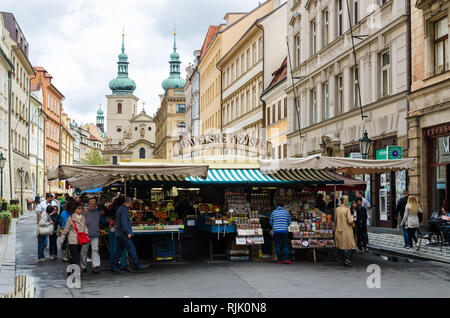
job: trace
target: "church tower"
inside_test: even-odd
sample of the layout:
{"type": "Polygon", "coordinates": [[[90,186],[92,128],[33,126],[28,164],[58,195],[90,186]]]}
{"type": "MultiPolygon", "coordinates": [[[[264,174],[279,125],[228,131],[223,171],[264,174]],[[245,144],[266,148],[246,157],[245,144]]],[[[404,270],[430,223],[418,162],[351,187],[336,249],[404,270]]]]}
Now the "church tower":
{"type": "Polygon", "coordinates": [[[128,60],[128,56],[125,52],[124,38],[126,34],[122,34],[122,45],[121,52],[118,56],[118,62],[117,77],[110,82],[109,86],[112,92],[111,95],[107,95],[107,129],[108,143],[112,145],[119,145],[123,144],[123,138],[131,134],[131,126],[129,120],[137,114],[137,106],[138,98],[133,93],[136,88],[136,85],[134,81],[128,77],[128,68],[129,64],[128,60]]]}
{"type": "Polygon", "coordinates": [[[101,104],[97,112],[96,122],[96,126],[99,128],[102,133],[104,133],[104,113],[102,109],[101,108],[101,104]]]}

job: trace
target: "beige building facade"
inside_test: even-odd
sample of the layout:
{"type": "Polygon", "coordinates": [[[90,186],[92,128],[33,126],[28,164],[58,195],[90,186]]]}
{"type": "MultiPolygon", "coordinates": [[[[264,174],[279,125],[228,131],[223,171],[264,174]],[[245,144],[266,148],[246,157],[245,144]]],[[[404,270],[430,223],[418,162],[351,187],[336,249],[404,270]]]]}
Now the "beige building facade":
{"type": "Polygon", "coordinates": [[[410,105],[408,120],[408,129],[409,157],[415,158],[415,169],[409,173],[410,183],[409,187],[410,193],[419,197],[419,201],[424,211],[424,220],[429,219],[432,212],[437,211],[443,206],[449,209],[450,197],[450,75],[450,49],[449,42],[450,24],[450,1],[418,0],[420,1],[411,1],[411,28],[412,86],[411,93],[409,97],[410,105]]]}
{"type": "MultiPolygon", "coordinates": [[[[358,142],[366,130],[373,142],[369,158],[377,159],[377,153],[389,146],[402,146],[404,150],[403,156],[407,157],[407,128],[406,121],[408,106],[409,72],[408,51],[407,6],[404,0],[380,1],[376,0],[360,1],[329,0],[315,1],[297,1],[289,0],[288,5],[288,34],[290,54],[288,61],[288,74],[292,69],[295,80],[294,90],[288,84],[288,156],[305,156],[317,153],[333,156],[343,156],[348,157],[360,151],[358,142]],[[365,35],[354,39],[356,58],[356,64],[353,56],[351,31],[355,35],[365,35]],[[347,2],[351,7],[347,9],[347,2]]],[[[376,226],[396,227],[394,212],[396,201],[400,198],[402,190],[407,186],[405,173],[393,173],[373,176],[367,195],[374,209],[372,224],[376,226]]]]}

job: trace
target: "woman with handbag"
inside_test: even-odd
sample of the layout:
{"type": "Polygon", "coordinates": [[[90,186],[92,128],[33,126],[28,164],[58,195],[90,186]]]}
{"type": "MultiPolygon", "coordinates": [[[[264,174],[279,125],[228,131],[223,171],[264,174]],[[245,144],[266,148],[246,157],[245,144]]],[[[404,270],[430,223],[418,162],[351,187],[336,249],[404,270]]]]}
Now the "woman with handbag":
{"type": "Polygon", "coordinates": [[[410,195],[408,198],[406,207],[405,208],[405,212],[401,224],[402,227],[404,223],[408,232],[409,246],[410,251],[413,247],[412,243],[413,239],[416,244],[414,251],[418,251],[420,247],[417,243],[418,240],[415,235],[416,231],[420,225],[420,218],[422,213],[422,209],[418,203],[417,197],[410,195]]]}
{"type": "Polygon", "coordinates": [[[44,253],[45,246],[45,242],[47,237],[53,234],[54,230],[54,226],[49,214],[53,212],[53,206],[49,205],[44,212],[38,212],[38,222],[37,220],[38,227],[37,231],[38,245],[38,261],[43,263],[46,259],[44,253]]]}
{"type": "Polygon", "coordinates": [[[80,265],[80,254],[82,245],[87,243],[86,239],[88,232],[85,218],[82,214],[83,208],[83,203],[77,203],[74,208],[75,208],[74,212],[71,217],[68,218],[60,240],[60,245],[62,245],[66,237],[68,238],[68,242],[70,254],[70,264],[80,265]]]}

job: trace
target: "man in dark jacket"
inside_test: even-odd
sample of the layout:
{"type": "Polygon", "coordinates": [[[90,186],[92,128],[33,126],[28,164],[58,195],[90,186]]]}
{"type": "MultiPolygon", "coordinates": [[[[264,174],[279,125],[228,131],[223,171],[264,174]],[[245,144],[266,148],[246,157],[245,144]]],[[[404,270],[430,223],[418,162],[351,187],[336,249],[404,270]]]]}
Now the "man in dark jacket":
{"type": "Polygon", "coordinates": [[[362,252],[363,253],[367,253],[368,249],[367,248],[368,239],[367,226],[367,212],[366,208],[362,206],[363,202],[362,198],[358,198],[356,199],[357,207],[356,211],[357,213],[356,223],[357,239],[357,243],[358,247],[362,252]]]}
{"type": "Polygon", "coordinates": [[[119,207],[116,213],[116,218],[115,222],[116,226],[115,236],[117,240],[117,249],[111,265],[111,269],[113,273],[119,273],[118,263],[124,249],[128,251],[134,266],[133,269],[137,271],[145,269],[149,267],[149,265],[141,265],[138,258],[135,247],[131,239],[132,235],[133,235],[130,217],[129,216],[129,210],[134,200],[130,197],[126,197],[124,204],[119,207]]]}
{"type": "MultiPolygon", "coordinates": [[[[404,217],[405,209],[407,204],[409,193],[407,189],[406,188],[403,192],[403,196],[400,198],[398,202],[395,210],[395,214],[397,217],[397,223],[399,224],[403,218],[404,217]]],[[[405,224],[404,225],[403,223],[402,228],[405,244],[404,248],[408,248],[409,246],[408,232],[407,232],[405,224]]]]}

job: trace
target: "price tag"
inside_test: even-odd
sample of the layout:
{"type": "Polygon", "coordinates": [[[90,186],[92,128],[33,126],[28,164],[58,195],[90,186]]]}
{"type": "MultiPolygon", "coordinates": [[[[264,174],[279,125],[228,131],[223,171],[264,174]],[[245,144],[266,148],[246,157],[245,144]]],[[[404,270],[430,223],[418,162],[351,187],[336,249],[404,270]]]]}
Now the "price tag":
{"type": "Polygon", "coordinates": [[[195,204],[194,203],[193,208],[197,209],[199,206],[198,204],[195,204]]]}
{"type": "MultiPolygon", "coordinates": [[[[187,220],[187,226],[195,226],[195,220],[187,220]]],[[[184,228],[184,225],[183,226],[184,228]]]]}
{"type": "Polygon", "coordinates": [[[221,220],[215,220],[215,224],[223,224],[223,221],[221,220]]]}

